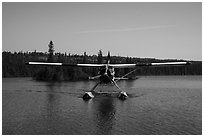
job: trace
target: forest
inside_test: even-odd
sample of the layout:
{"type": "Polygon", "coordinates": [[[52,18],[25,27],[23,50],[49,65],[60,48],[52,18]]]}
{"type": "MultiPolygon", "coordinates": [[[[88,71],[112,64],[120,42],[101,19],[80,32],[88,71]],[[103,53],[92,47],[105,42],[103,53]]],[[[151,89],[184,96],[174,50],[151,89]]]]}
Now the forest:
{"type": "MultiPolygon", "coordinates": [[[[13,52],[3,51],[2,54],[2,77],[32,77],[37,80],[52,81],[70,81],[83,80],[87,79],[91,76],[98,75],[99,68],[82,67],[84,68],[77,67],[57,66],[35,66],[26,65],[26,62],[32,61],[45,62],[59,62],[72,64],[81,63],[106,63],[107,56],[103,56],[103,52],[99,49],[98,55],[89,55],[85,52],[80,55],[75,54],[59,53],[54,53],[54,45],[52,41],[48,45],[48,52],[37,52],[36,50],[32,52],[22,52],[22,51],[11,53],[13,52]]],[[[192,61],[191,60],[192,64],[183,66],[179,66],[147,67],[138,67],[136,71],[127,77],[134,78],[138,76],[145,75],[202,75],[202,61],[192,61]]],[[[188,61],[186,60],[167,59],[143,58],[129,57],[115,56],[111,56],[111,63],[115,64],[118,63],[140,63],[163,62],[188,61]]],[[[121,69],[115,69],[116,73],[116,78],[124,75],[135,68],[127,68],[121,69]]]]}

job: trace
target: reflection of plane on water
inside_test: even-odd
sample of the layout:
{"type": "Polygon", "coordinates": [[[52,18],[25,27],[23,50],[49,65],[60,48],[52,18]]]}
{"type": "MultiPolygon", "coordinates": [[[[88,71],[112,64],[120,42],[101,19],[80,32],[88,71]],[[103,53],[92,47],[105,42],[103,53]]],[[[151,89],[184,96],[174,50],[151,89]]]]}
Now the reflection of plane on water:
{"type": "Polygon", "coordinates": [[[68,66],[85,67],[100,67],[99,75],[94,77],[91,77],[91,79],[99,79],[99,83],[98,81],[95,86],[88,92],[85,92],[84,96],[82,97],[85,99],[90,99],[94,97],[94,91],[96,87],[100,84],[104,84],[102,83],[108,84],[112,83],[114,85],[120,90],[119,95],[118,97],[121,99],[126,99],[128,96],[126,92],[121,90],[119,86],[118,86],[116,82],[120,80],[125,78],[128,75],[135,71],[137,69],[135,69],[132,71],[131,71],[122,77],[120,78],[116,78],[114,68],[133,68],[145,66],[157,66],[174,65],[185,65],[190,63],[188,62],[174,62],[156,63],[145,63],[127,64],[111,64],[110,61],[110,54],[108,54],[107,61],[107,63],[105,64],[75,64],[59,63],[55,63],[37,62],[29,62],[26,64],[31,65],[40,65],[57,66],[68,66]]]}

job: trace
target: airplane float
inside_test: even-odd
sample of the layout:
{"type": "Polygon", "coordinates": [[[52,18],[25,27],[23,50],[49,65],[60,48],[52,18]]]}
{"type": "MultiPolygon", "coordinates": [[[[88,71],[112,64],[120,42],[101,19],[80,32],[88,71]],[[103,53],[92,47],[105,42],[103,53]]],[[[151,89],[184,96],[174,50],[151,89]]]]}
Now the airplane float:
{"type": "Polygon", "coordinates": [[[39,62],[29,62],[25,64],[32,65],[39,65],[56,66],[60,66],[85,67],[97,67],[101,68],[98,76],[90,77],[90,79],[99,79],[99,80],[91,90],[87,92],[83,95],[83,99],[89,99],[94,98],[95,91],[94,93],[94,91],[99,84],[112,84],[116,86],[119,90],[119,93],[118,98],[122,100],[124,100],[128,98],[128,96],[126,92],[121,90],[121,89],[117,84],[116,82],[122,79],[136,70],[136,67],[149,66],[158,66],[181,65],[186,65],[190,63],[191,62],[173,62],[155,63],[144,63],[126,64],[111,64],[110,61],[110,53],[108,53],[107,62],[106,64],[75,64],[61,63],[57,63],[39,62]],[[135,68],[134,70],[128,73],[122,77],[120,78],[116,78],[114,68],[135,68]]]}

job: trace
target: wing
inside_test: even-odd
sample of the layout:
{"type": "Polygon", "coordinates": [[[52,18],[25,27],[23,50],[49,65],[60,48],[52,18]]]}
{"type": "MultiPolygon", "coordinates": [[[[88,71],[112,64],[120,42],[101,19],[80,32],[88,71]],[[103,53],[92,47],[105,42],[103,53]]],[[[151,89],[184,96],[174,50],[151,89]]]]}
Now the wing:
{"type": "Polygon", "coordinates": [[[101,67],[107,65],[105,64],[75,64],[61,63],[54,63],[40,62],[29,62],[25,64],[30,65],[40,65],[55,66],[71,66],[86,67],[101,67]]]}
{"type": "Polygon", "coordinates": [[[108,65],[111,66],[115,68],[132,68],[138,66],[160,66],[175,65],[186,65],[190,63],[188,62],[167,62],[163,63],[143,63],[129,64],[112,64],[108,65]]]}
{"type": "MultiPolygon", "coordinates": [[[[138,66],[158,66],[173,65],[185,65],[190,63],[188,62],[167,62],[163,63],[144,63],[128,64],[109,64],[109,66],[111,66],[115,68],[132,68],[138,66]]],[[[108,65],[106,64],[76,64],[60,63],[55,63],[39,62],[29,62],[25,64],[30,65],[40,65],[55,66],[71,66],[86,67],[102,67],[108,65]]]]}

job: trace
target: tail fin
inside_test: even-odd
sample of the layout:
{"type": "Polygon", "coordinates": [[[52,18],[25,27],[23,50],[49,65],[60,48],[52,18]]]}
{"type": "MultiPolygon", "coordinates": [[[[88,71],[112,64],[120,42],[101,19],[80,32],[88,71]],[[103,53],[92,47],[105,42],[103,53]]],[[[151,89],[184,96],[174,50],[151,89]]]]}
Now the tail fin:
{"type": "Polygon", "coordinates": [[[107,61],[107,63],[110,63],[110,59],[111,59],[109,50],[108,52],[107,61]]]}

